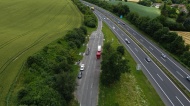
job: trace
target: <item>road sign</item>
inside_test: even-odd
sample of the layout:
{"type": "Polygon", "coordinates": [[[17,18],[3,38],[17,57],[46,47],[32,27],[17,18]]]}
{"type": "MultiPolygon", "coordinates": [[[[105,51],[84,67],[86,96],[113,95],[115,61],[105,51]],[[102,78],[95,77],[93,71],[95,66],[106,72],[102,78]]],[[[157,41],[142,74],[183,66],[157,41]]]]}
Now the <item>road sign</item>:
{"type": "Polygon", "coordinates": [[[141,70],[141,64],[137,64],[136,69],[137,70],[141,70]]]}

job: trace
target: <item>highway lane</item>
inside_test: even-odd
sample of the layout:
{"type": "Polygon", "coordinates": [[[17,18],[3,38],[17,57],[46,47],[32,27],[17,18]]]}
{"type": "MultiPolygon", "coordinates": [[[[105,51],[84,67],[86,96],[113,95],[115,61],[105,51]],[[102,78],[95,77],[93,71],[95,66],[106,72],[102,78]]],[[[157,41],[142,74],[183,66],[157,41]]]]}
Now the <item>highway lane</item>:
{"type": "Polygon", "coordinates": [[[108,25],[117,36],[119,39],[130,52],[137,62],[141,64],[142,65],[142,69],[145,74],[153,85],[159,94],[166,105],[170,106],[189,106],[190,104],[189,100],[184,96],[184,95],[173,83],[161,70],[154,62],[146,62],[145,58],[147,57],[147,56],[141,48],[127,36],[125,32],[124,32],[108,18],[104,15],[100,13],[97,11],[95,11],[97,15],[98,13],[102,18],[108,25]],[[129,44],[128,44],[124,41],[125,37],[129,39],[131,43],[129,44]]]}
{"type": "Polygon", "coordinates": [[[82,61],[81,60],[81,64],[85,64],[85,69],[86,70],[82,71],[82,79],[78,79],[77,84],[78,82],[77,91],[77,98],[81,106],[96,106],[98,103],[98,96],[99,80],[100,68],[100,64],[101,60],[99,59],[98,61],[96,58],[96,54],[98,45],[102,45],[103,43],[103,35],[101,31],[102,27],[102,22],[99,18],[97,31],[94,31],[89,38],[89,41],[87,45],[87,48],[90,48],[90,54],[88,55],[84,55],[84,57],[82,61]]]}
{"type": "Polygon", "coordinates": [[[109,16],[116,23],[120,22],[119,25],[125,29],[129,33],[134,36],[136,40],[148,50],[169,72],[170,70],[170,73],[182,84],[190,93],[190,82],[186,80],[186,78],[189,74],[190,76],[190,72],[184,67],[176,61],[165,52],[161,49],[155,44],[153,42],[146,40],[148,39],[144,37],[130,27],[124,22],[119,19],[119,18],[104,10],[103,11],[100,7],[100,10],[109,16]],[[161,56],[162,53],[166,55],[167,57],[167,59],[165,59],[162,57],[161,56]],[[124,23],[125,23],[125,25],[121,24],[124,23]]]}

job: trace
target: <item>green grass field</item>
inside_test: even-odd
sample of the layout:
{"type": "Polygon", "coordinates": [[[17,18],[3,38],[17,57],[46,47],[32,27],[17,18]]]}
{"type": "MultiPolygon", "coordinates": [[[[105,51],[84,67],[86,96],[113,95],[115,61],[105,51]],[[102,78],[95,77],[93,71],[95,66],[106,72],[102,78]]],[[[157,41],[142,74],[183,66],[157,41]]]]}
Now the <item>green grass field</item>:
{"type": "MultiPolygon", "coordinates": [[[[126,57],[129,61],[129,65],[131,70],[131,73],[126,73],[122,75],[120,81],[114,85],[110,88],[106,88],[100,85],[99,102],[99,106],[164,106],[163,102],[162,101],[155,90],[150,83],[143,73],[142,71],[136,71],[136,63],[131,56],[126,50],[125,53],[125,59],[126,57]]],[[[118,41],[116,37],[111,31],[108,27],[107,25],[103,24],[103,31],[105,40],[104,42],[112,41],[113,38],[112,46],[115,48],[120,45],[121,45],[119,41],[118,41]]]]}
{"type": "Polygon", "coordinates": [[[0,106],[5,106],[6,98],[11,86],[23,63],[27,58],[29,56],[33,54],[43,48],[44,46],[66,34],[67,31],[80,26],[82,22],[83,18],[82,14],[80,12],[73,3],[69,0],[0,0],[0,18],[1,16],[0,25],[0,106]]]}
{"type": "Polygon", "coordinates": [[[107,2],[115,5],[118,4],[120,2],[123,4],[125,4],[129,7],[131,12],[135,12],[139,14],[141,16],[147,16],[151,18],[152,19],[160,15],[160,10],[156,8],[152,7],[149,7],[143,6],[133,2],[128,2],[114,1],[109,1],[111,2],[107,2]]]}

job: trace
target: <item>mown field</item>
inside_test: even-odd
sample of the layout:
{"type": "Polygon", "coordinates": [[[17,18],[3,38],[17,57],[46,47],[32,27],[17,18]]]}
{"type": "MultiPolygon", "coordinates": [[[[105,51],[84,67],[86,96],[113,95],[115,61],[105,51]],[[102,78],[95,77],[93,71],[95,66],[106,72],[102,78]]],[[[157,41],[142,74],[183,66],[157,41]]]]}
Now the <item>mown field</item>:
{"type": "MultiPolygon", "coordinates": [[[[142,71],[136,71],[136,63],[129,53],[126,50],[125,52],[125,59],[126,57],[129,61],[129,65],[131,70],[131,73],[126,73],[122,75],[120,81],[116,83],[112,86],[109,88],[103,87],[105,86],[100,85],[99,98],[99,106],[164,106],[163,102],[162,101],[157,93],[148,80],[142,71]]],[[[106,24],[103,24],[103,30],[105,40],[104,42],[112,41],[113,38],[112,46],[115,48],[120,45],[121,45],[117,38],[116,37],[111,31],[106,24]]]]}
{"type": "Polygon", "coordinates": [[[0,0],[0,106],[4,106],[9,98],[10,89],[22,65],[28,57],[41,49],[46,45],[55,40],[65,35],[67,31],[80,26],[82,22],[82,15],[78,9],[73,4],[70,0],[0,0]]]}
{"type": "Polygon", "coordinates": [[[177,31],[178,35],[183,37],[183,39],[184,39],[186,44],[190,44],[190,32],[177,31]]]}
{"type": "Polygon", "coordinates": [[[160,15],[160,10],[154,7],[149,7],[143,6],[133,2],[128,2],[114,1],[110,1],[107,3],[115,4],[115,5],[119,3],[120,2],[123,4],[125,4],[129,7],[131,12],[135,12],[139,14],[141,16],[147,16],[151,18],[152,19],[160,15]]]}

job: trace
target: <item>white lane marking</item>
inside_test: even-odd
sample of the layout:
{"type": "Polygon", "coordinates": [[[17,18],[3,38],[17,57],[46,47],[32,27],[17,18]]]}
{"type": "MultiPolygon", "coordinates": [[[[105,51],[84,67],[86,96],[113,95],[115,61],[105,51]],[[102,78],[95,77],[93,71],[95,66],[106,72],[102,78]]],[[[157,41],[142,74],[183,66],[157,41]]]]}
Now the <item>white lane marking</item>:
{"type": "Polygon", "coordinates": [[[184,78],[178,71],[176,71],[180,76],[184,78]]]}
{"type": "Polygon", "coordinates": [[[152,51],[154,49],[149,46],[149,47],[152,51]]]}
{"type": "Polygon", "coordinates": [[[134,49],[138,52],[137,48],[134,49]]]}
{"type": "Polygon", "coordinates": [[[161,56],[162,60],[164,60],[166,63],[166,60],[162,57],[161,56]]]}
{"type": "Polygon", "coordinates": [[[179,102],[180,102],[182,106],[184,106],[180,100],[179,100],[177,96],[175,96],[179,102]]]}
{"type": "Polygon", "coordinates": [[[187,76],[188,74],[186,72],[177,65],[171,60],[169,59],[171,58],[168,58],[171,62],[177,66],[182,72],[183,70],[183,74],[184,72],[187,76]]]}
{"type": "Polygon", "coordinates": [[[143,39],[139,39],[142,41],[143,43],[143,39]]]}
{"type": "Polygon", "coordinates": [[[163,79],[157,74],[157,75],[163,82],[163,79]]]}

